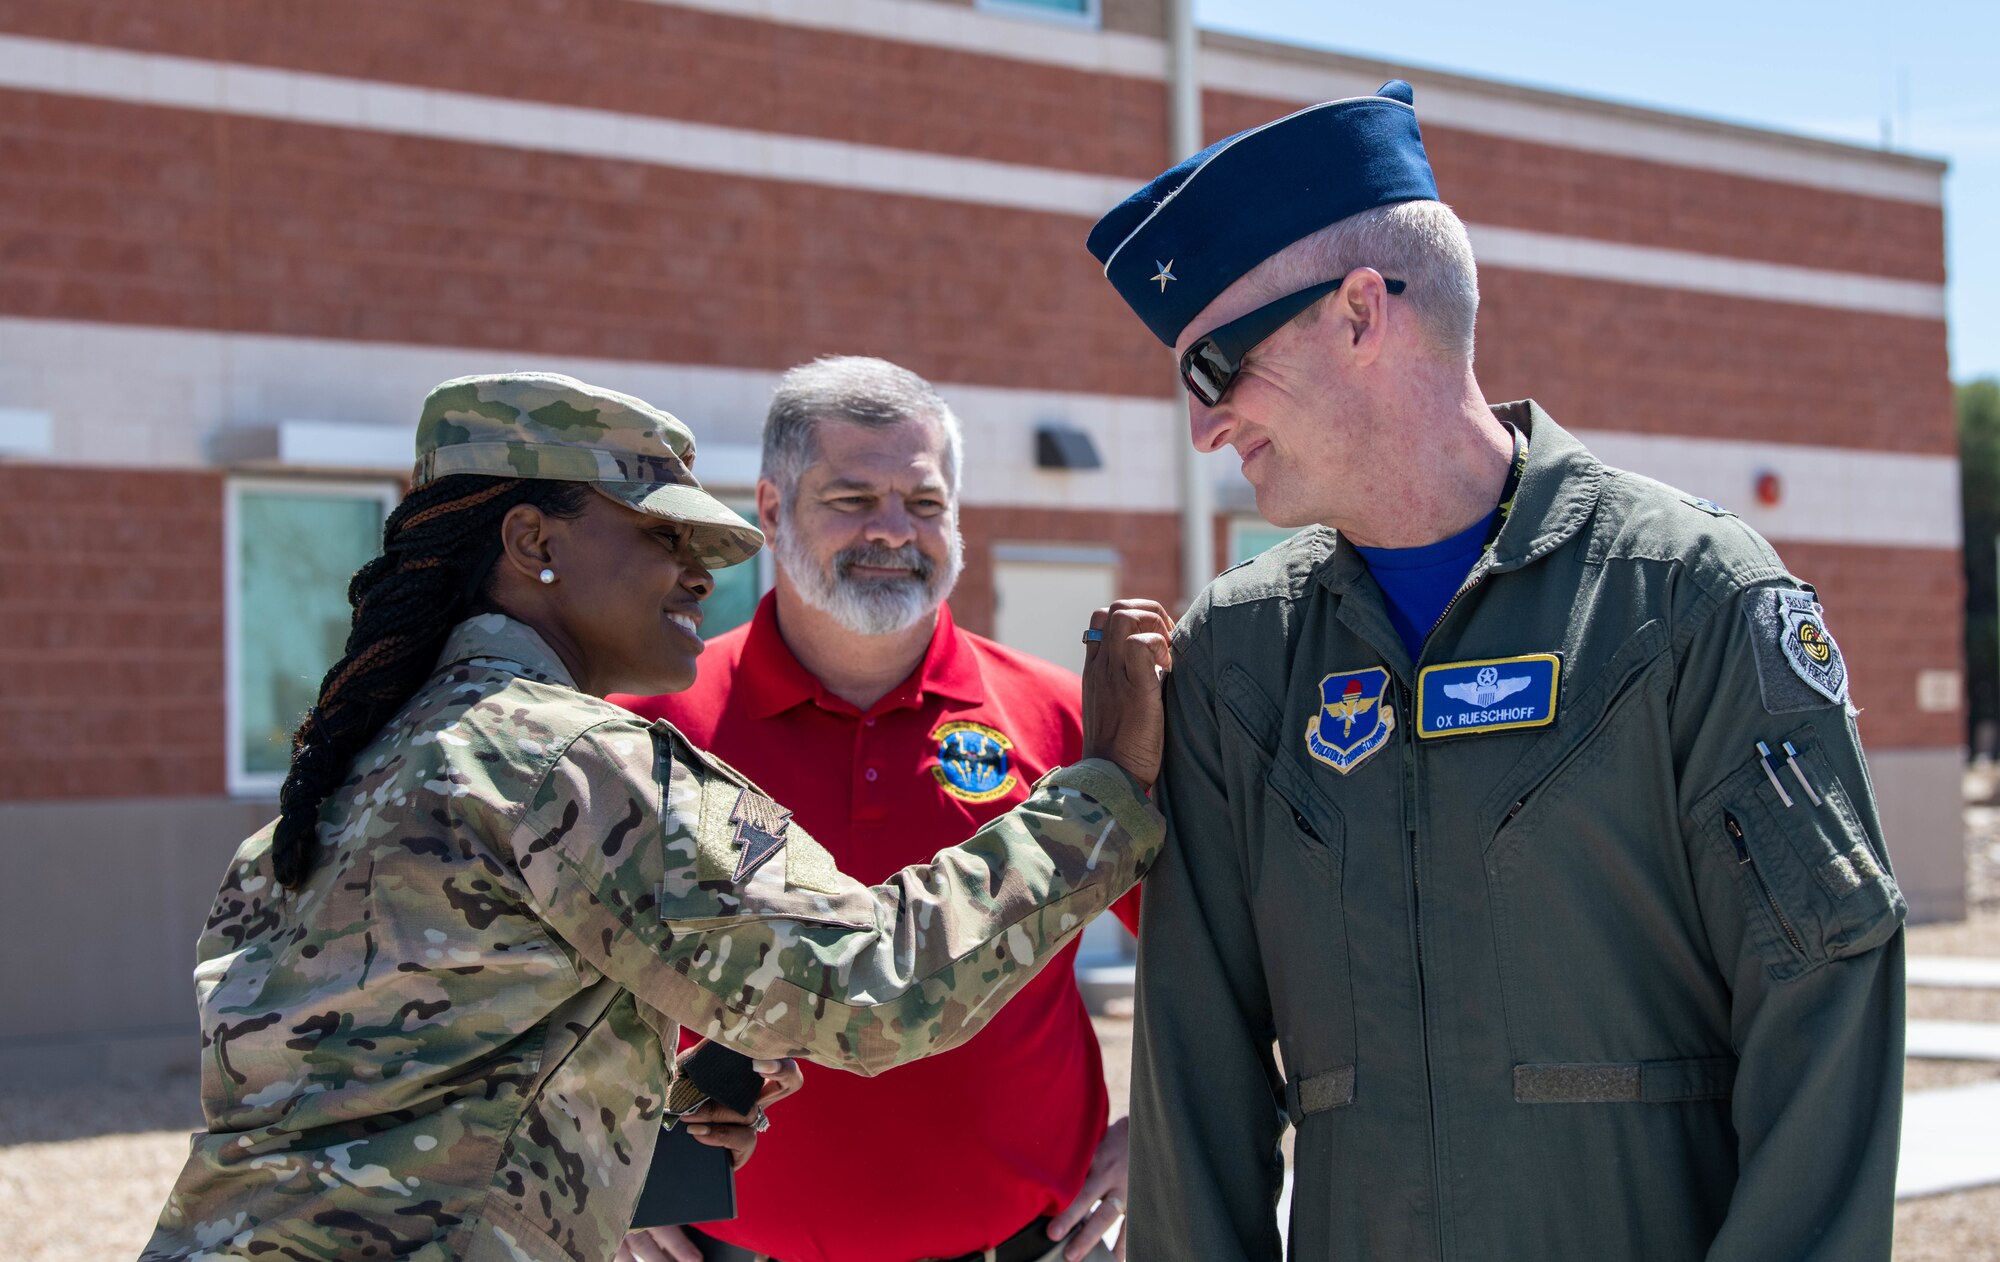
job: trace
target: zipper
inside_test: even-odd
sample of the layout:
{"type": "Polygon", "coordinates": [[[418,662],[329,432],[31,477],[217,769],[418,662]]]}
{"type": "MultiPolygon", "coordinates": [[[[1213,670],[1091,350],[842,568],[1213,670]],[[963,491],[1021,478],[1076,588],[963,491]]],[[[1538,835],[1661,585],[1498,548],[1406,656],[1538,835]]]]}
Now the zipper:
{"type": "MultiPolygon", "coordinates": [[[[1445,1256],[1443,1188],[1432,1055],[1429,1043],[1429,999],[1423,945],[1423,914],[1419,838],[1416,823],[1419,794],[1417,788],[1418,761],[1416,732],[1407,725],[1404,745],[1406,765],[1404,803],[1411,870],[1414,953],[1419,994],[1420,1034],[1426,1092],[1426,1116],[1429,1133],[1432,1173],[1432,1207],[1437,1259],[1445,1256]]],[[[1398,692],[1405,714],[1413,714],[1412,692],[1406,684],[1398,680],[1398,692]]]]}
{"type": "MultiPolygon", "coordinates": [[[[1408,683],[1398,680],[1398,692],[1405,712],[1412,720],[1404,725],[1406,766],[1404,800],[1411,865],[1413,935],[1419,992],[1420,1032],[1423,1053],[1432,1172],[1432,1199],[1436,1257],[1442,1261],[1446,1254],[1442,1174],[1433,1064],[1429,1041],[1429,999],[1423,950],[1422,905],[1419,841],[1416,819],[1419,796],[1417,785],[1420,743],[1413,723],[1419,722],[1408,683]]],[[[1413,675],[1419,673],[1431,639],[1464,597],[1477,586],[1492,569],[1498,530],[1485,544],[1471,570],[1426,633],[1411,667],[1413,675]]],[[[1520,434],[1514,430],[1514,449],[1507,483],[1503,487],[1502,502],[1510,502],[1518,489],[1516,478],[1522,455],[1520,434]]]]}
{"type": "Polygon", "coordinates": [[[1724,826],[1737,853],[1740,866],[1747,866],[1791,946],[1801,957],[1806,954],[1802,941],[1752,860],[1744,833],[1734,813],[1724,811],[1724,826]]]}
{"type": "MultiPolygon", "coordinates": [[[[1423,948],[1423,908],[1419,837],[1417,828],[1419,743],[1413,726],[1406,724],[1405,751],[1406,765],[1404,801],[1412,882],[1412,917],[1419,1000],[1420,1022],[1432,1171],[1432,1206],[1437,1258],[1445,1257],[1443,1178],[1440,1161],[1441,1147],[1437,1126],[1435,1081],[1429,1038],[1429,998],[1423,948]]],[[[1466,594],[1478,586],[1490,568],[1484,564],[1491,553],[1491,543],[1426,633],[1411,671],[1418,672],[1430,641],[1466,594]]],[[[1397,686],[1404,713],[1416,722],[1413,694],[1409,685],[1399,679],[1397,686]]]]}
{"type": "Polygon", "coordinates": [[[1426,634],[1417,656],[1420,663],[1430,639],[1447,618],[1462,598],[1480,583],[1490,568],[1484,565],[1491,550],[1490,545],[1475,564],[1467,580],[1453,595],[1426,634]]]}

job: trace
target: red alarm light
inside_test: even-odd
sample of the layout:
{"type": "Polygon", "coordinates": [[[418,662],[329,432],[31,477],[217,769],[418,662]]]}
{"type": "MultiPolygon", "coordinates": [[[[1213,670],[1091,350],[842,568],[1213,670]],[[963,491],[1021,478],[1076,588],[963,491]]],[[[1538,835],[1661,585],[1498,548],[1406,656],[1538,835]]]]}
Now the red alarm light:
{"type": "Polygon", "coordinates": [[[1777,472],[1770,470],[1762,470],[1756,474],[1754,482],[1754,495],[1757,503],[1764,508],[1775,508],[1780,504],[1783,494],[1782,479],[1777,472]]]}

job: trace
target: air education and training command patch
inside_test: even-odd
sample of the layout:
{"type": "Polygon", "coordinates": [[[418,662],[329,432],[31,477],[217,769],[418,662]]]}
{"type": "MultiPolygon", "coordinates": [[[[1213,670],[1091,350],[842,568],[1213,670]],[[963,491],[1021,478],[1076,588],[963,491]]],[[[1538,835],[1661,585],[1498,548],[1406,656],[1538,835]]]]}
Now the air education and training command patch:
{"type": "Polygon", "coordinates": [[[1556,654],[1542,653],[1507,658],[1448,663],[1423,668],[1419,673],[1417,709],[1419,739],[1543,727],[1555,722],[1561,663],[1556,654]]]}
{"type": "Polygon", "coordinates": [[[932,775],[948,795],[973,804],[991,802],[1009,794],[1020,781],[1011,764],[1012,741],[997,729],[975,721],[955,720],[940,724],[931,734],[931,738],[938,741],[938,764],[932,768],[932,775]]]}
{"type": "Polygon", "coordinates": [[[1375,668],[1330,674],[1320,681],[1320,706],[1304,733],[1308,751],[1314,758],[1346,775],[1384,746],[1395,727],[1395,710],[1385,697],[1391,676],[1385,668],[1375,668]]]}
{"type": "Polygon", "coordinates": [[[741,790],[729,820],[737,826],[735,844],[740,853],[733,880],[740,884],[760,865],[783,846],[792,814],[772,799],[751,788],[746,787],[741,790]]]}

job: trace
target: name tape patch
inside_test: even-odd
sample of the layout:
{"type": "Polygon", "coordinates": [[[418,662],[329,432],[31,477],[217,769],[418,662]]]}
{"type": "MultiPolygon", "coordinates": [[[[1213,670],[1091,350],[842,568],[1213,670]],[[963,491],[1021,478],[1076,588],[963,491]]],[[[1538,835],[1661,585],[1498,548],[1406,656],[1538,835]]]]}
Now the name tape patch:
{"type": "Polygon", "coordinates": [[[1556,654],[1540,653],[1507,658],[1448,663],[1423,668],[1419,673],[1417,707],[1420,739],[1545,727],[1555,720],[1561,661],[1556,654]]]}

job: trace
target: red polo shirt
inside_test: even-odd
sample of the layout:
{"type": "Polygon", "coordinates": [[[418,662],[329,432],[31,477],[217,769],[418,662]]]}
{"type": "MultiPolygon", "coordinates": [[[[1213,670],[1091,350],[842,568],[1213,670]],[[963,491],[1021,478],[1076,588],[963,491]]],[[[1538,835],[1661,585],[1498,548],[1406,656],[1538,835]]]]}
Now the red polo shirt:
{"type": "MultiPolygon", "coordinates": [[[[894,1262],[959,1255],[997,1244],[1039,1216],[1057,1214],[1079,1190],[1108,1119],[1098,1044],[1074,981],[1074,941],[965,1045],[871,1079],[806,1064],[806,1088],[777,1107],[752,1161],[737,1175],[739,1218],[703,1230],[785,1262],[894,1262]]],[[[779,635],[774,596],[765,596],[751,623],[707,644],[694,687],[678,695],[611,698],[649,718],[664,718],[771,792],[852,876],[872,884],[957,842],[1021,801],[1040,775],[1081,756],[1080,681],[1075,674],[957,628],[944,608],[926,657],[914,674],[864,712],[828,692],[794,657],[779,635]]],[[[1114,908],[1136,930],[1137,890],[1114,908]]]]}

